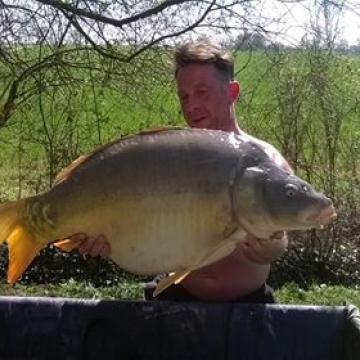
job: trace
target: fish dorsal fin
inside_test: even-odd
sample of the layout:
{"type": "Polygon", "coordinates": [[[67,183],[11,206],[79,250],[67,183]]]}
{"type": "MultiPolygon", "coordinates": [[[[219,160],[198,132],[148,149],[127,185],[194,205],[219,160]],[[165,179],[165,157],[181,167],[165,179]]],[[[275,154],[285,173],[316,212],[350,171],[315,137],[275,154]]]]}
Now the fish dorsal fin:
{"type": "MultiPolygon", "coordinates": [[[[105,148],[109,146],[113,143],[118,141],[120,139],[116,139],[108,143],[100,146],[93,151],[86,154],[81,155],[77,158],[69,165],[60,171],[55,178],[54,184],[58,184],[64,181],[83,163],[91,156],[105,148]]],[[[134,134],[129,135],[122,138],[120,140],[125,140],[134,137],[138,135],[142,135],[151,134],[163,131],[170,130],[177,130],[184,129],[184,127],[178,126],[154,126],[134,134]]]]}
{"type": "Polygon", "coordinates": [[[143,135],[155,133],[163,131],[172,130],[179,130],[184,129],[184,127],[178,126],[155,126],[148,128],[139,132],[138,135],[143,135]]]}
{"type": "Polygon", "coordinates": [[[79,165],[86,161],[92,153],[87,153],[89,154],[85,154],[81,155],[77,158],[69,165],[60,171],[56,176],[54,182],[54,184],[58,184],[61,182],[65,181],[79,165]]]}

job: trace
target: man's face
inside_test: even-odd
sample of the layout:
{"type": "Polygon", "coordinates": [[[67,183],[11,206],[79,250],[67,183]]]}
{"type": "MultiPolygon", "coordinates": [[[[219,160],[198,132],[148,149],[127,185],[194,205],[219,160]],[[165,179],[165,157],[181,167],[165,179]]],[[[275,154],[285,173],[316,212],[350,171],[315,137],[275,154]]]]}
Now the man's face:
{"type": "Polygon", "coordinates": [[[195,128],[220,129],[226,128],[226,124],[230,121],[230,107],[234,101],[233,97],[229,88],[229,83],[222,81],[215,67],[210,64],[190,64],[178,70],[177,79],[178,94],[185,119],[188,125],[195,128]]]}

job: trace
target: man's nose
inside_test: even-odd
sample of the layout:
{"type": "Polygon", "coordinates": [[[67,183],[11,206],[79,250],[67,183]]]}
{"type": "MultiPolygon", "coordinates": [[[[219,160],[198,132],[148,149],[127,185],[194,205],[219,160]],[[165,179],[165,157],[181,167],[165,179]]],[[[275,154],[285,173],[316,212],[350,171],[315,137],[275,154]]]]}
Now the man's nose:
{"type": "Polygon", "coordinates": [[[186,106],[186,109],[189,114],[190,114],[199,109],[199,103],[196,97],[190,96],[188,99],[186,106]]]}

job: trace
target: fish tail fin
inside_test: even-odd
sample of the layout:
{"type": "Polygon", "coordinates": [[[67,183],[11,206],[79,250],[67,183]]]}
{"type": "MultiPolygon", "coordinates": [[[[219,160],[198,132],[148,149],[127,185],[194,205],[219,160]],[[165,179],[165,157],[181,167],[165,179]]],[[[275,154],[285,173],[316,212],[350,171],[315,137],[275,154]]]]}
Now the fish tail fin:
{"type": "Polygon", "coordinates": [[[20,200],[18,201],[6,203],[0,206],[0,243],[7,241],[9,250],[9,258],[8,281],[11,284],[15,283],[35,257],[42,247],[42,246],[37,243],[33,235],[28,231],[24,225],[23,212],[26,200],[20,200]]]}
{"type": "Polygon", "coordinates": [[[188,276],[191,271],[192,270],[187,269],[185,270],[171,273],[170,275],[160,280],[156,288],[153,293],[153,297],[155,297],[158,295],[173,284],[177,284],[181,282],[186,276],[188,276]]]}

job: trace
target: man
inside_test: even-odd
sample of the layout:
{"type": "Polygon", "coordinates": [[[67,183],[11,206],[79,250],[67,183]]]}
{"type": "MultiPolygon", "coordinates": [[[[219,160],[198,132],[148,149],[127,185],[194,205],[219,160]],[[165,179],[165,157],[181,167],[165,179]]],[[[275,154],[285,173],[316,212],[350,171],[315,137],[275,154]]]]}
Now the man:
{"type": "MultiPolygon", "coordinates": [[[[234,104],[240,95],[240,87],[238,82],[234,81],[234,62],[230,55],[220,47],[205,40],[188,43],[178,48],[175,52],[175,74],[177,85],[178,95],[185,120],[190,127],[214,129],[248,135],[243,132],[238,125],[235,117],[234,104]]],[[[287,240],[284,232],[278,232],[269,239],[249,239],[247,243],[241,242],[232,254],[223,259],[191,273],[179,285],[173,285],[158,296],[155,300],[214,301],[227,301],[269,303],[275,302],[272,290],[266,283],[270,270],[270,263],[284,252],[287,244],[287,240]]],[[[78,250],[84,254],[106,256],[110,254],[110,249],[105,237],[87,238],[85,234],[75,234],[75,238],[84,240],[78,250]]],[[[291,170],[289,165],[276,149],[264,142],[259,141],[275,162],[287,169],[291,170]]],[[[149,300],[153,300],[152,293],[158,280],[165,275],[161,275],[146,285],[145,298],[149,300]]]]}

